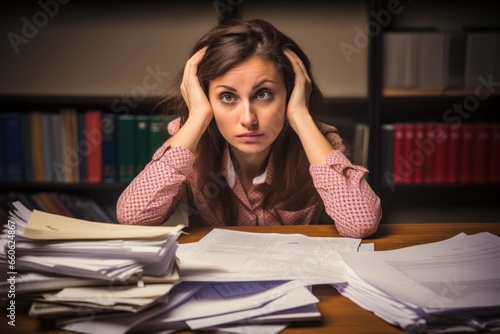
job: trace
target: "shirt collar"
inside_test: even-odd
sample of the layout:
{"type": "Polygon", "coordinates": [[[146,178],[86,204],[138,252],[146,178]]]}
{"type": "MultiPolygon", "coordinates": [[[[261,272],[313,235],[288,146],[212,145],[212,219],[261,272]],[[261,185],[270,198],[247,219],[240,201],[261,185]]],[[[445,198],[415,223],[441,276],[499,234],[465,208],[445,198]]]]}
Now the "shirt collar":
{"type": "MultiPolygon", "coordinates": [[[[236,182],[236,172],[234,166],[230,157],[229,145],[226,143],[225,147],[222,160],[225,167],[224,173],[226,177],[229,186],[232,190],[236,182]]],[[[264,183],[271,184],[271,177],[272,173],[271,172],[274,166],[273,160],[273,156],[271,153],[266,169],[262,174],[258,176],[253,179],[253,184],[255,185],[264,183]]]]}

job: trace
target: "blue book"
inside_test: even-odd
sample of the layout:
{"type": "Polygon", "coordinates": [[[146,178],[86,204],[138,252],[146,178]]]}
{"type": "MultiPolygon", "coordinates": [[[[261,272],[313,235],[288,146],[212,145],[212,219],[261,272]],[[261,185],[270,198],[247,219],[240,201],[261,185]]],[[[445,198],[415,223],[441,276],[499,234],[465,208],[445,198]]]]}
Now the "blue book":
{"type": "Polygon", "coordinates": [[[85,113],[80,112],[77,116],[77,131],[79,147],[80,149],[78,153],[79,157],[79,179],[82,184],[88,181],[87,175],[88,157],[88,153],[89,149],[88,145],[82,149],[83,143],[86,143],[87,141],[85,134],[86,129],[85,124],[85,113]]]}
{"type": "Polygon", "coordinates": [[[18,112],[9,112],[4,115],[4,122],[5,144],[6,176],[6,181],[19,182],[23,180],[22,151],[23,153],[22,144],[21,121],[21,114],[18,112]]]}
{"type": "Polygon", "coordinates": [[[4,125],[5,121],[5,115],[1,113],[0,118],[0,182],[4,182],[7,180],[6,173],[6,142],[7,136],[4,125]]]}
{"type": "Polygon", "coordinates": [[[31,135],[30,118],[29,113],[23,113],[22,116],[21,133],[22,131],[22,141],[23,149],[22,147],[23,161],[23,173],[24,173],[23,177],[24,181],[29,182],[33,181],[32,165],[31,146],[31,135]]]}
{"type": "Polygon", "coordinates": [[[116,127],[116,115],[112,113],[103,113],[101,120],[102,139],[102,143],[103,183],[113,183],[117,182],[117,150],[116,127]]]}
{"type": "Polygon", "coordinates": [[[43,172],[44,170],[43,180],[46,182],[50,182],[54,181],[52,175],[53,177],[52,170],[52,163],[54,160],[53,153],[53,149],[51,141],[51,130],[52,132],[51,119],[50,114],[43,112],[42,115],[42,134],[43,158],[43,172]]]}

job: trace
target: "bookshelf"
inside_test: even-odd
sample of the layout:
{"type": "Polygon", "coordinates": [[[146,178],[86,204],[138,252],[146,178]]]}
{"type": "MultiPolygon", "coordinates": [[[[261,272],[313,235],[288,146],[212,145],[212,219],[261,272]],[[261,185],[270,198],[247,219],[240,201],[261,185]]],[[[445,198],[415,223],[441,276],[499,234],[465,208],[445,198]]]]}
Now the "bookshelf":
{"type": "MultiPolygon", "coordinates": [[[[491,162],[498,154],[497,144],[480,144],[479,129],[474,134],[477,145],[467,149],[461,140],[454,148],[450,144],[452,136],[447,132],[443,143],[448,145],[439,153],[439,162],[433,162],[434,170],[441,169],[445,178],[458,172],[465,173],[466,168],[463,164],[466,155],[478,165],[477,160],[488,160],[488,170],[470,167],[473,179],[455,179],[444,181],[430,177],[428,181],[418,179],[418,167],[430,161],[437,153],[423,153],[415,131],[401,135],[409,144],[395,155],[392,150],[400,149],[386,138],[397,139],[392,133],[394,125],[423,125],[446,125],[464,131],[465,125],[488,125],[488,138],[498,137],[498,127],[494,130],[492,124],[500,124],[500,85],[496,84],[500,79],[499,64],[500,46],[500,17],[493,1],[480,1],[476,3],[461,1],[451,6],[442,1],[401,2],[401,10],[390,18],[390,23],[380,27],[380,33],[371,35],[369,61],[369,112],[371,133],[370,148],[370,182],[383,202],[384,214],[382,223],[403,222],[448,221],[464,222],[475,221],[500,222],[500,210],[495,199],[500,192],[500,184],[491,162]],[[393,164],[397,154],[402,162],[404,157],[412,157],[413,170],[409,173],[411,182],[395,182],[394,176],[397,166],[402,170],[402,164],[393,164]],[[477,46],[474,37],[485,34],[494,35],[490,42],[477,46]],[[450,149],[457,155],[456,160],[452,160],[450,149]],[[435,36],[440,34],[441,43],[436,42],[435,36]],[[393,156],[389,163],[385,160],[387,156],[393,156]],[[419,152],[423,163],[416,159],[419,152]],[[473,49],[482,50],[471,55],[473,49]],[[496,175],[489,178],[486,173],[496,175]],[[395,42],[389,42],[394,37],[395,42]]],[[[372,0],[369,11],[379,13],[387,9],[391,1],[372,0]]]]}
{"type": "Polygon", "coordinates": [[[150,159],[154,151],[167,136],[166,132],[162,132],[164,117],[154,113],[156,104],[160,101],[160,97],[150,97],[144,100],[133,109],[133,113],[115,112],[113,103],[120,97],[110,96],[67,96],[31,95],[21,96],[9,95],[0,97],[0,118],[2,122],[2,154],[7,153],[9,159],[3,154],[0,195],[3,199],[14,198],[20,194],[27,195],[32,204],[37,205],[34,195],[63,194],[76,200],[91,200],[111,217],[107,221],[116,221],[115,207],[118,197],[130,181],[150,159]],[[63,124],[64,111],[73,110],[71,125],[63,124]],[[71,142],[59,136],[70,129],[71,142]],[[15,127],[9,132],[5,126],[8,118],[15,127]],[[43,118],[31,119],[36,114],[46,116],[50,123],[45,123],[43,118]],[[97,117],[93,125],[85,116],[91,115],[97,117]],[[32,126],[37,123],[42,123],[38,134],[32,126]],[[124,133],[125,123],[119,123],[122,119],[127,121],[129,129],[124,133]],[[108,116],[112,116],[115,123],[108,123],[108,116]],[[35,155],[44,157],[35,163],[35,155]],[[14,158],[11,153],[16,151],[20,152],[14,158]],[[119,135],[124,138],[119,146],[119,135]],[[70,159],[61,161],[60,157],[65,157],[70,159]],[[127,172],[122,171],[122,167],[127,167],[127,172]],[[108,135],[112,140],[106,139],[108,135]],[[35,148],[37,141],[39,146],[35,148]]]}

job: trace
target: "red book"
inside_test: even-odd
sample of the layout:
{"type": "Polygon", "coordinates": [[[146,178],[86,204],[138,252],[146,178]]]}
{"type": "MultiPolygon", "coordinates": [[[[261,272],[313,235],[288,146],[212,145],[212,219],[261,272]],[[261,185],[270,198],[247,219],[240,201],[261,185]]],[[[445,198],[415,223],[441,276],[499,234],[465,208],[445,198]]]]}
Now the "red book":
{"type": "Polygon", "coordinates": [[[403,176],[402,182],[406,184],[410,184],[414,182],[413,181],[415,171],[414,154],[415,156],[414,145],[414,138],[415,128],[414,124],[408,123],[403,126],[404,135],[403,144],[403,158],[400,163],[401,172],[402,178],[403,176]]]}
{"type": "Polygon", "coordinates": [[[101,121],[101,110],[87,110],[85,113],[85,144],[86,152],[82,152],[82,154],[87,154],[87,181],[90,183],[98,183],[102,182],[102,146],[101,121]]]}
{"type": "Polygon", "coordinates": [[[475,126],[472,124],[463,124],[461,127],[461,151],[460,160],[459,179],[460,183],[470,183],[473,181],[473,177],[474,139],[474,134],[475,126]]]}
{"type": "Polygon", "coordinates": [[[400,183],[403,181],[402,172],[400,167],[400,163],[403,158],[404,136],[404,125],[400,123],[395,123],[394,128],[393,137],[394,135],[393,144],[393,183],[400,183]]]}
{"type": "Polygon", "coordinates": [[[436,123],[434,130],[434,138],[436,147],[435,154],[435,168],[434,183],[445,183],[447,179],[447,174],[449,167],[447,156],[447,148],[449,140],[449,125],[445,123],[436,123]]]}
{"type": "Polygon", "coordinates": [[[422,123],[415,124],[414,147],[415,147],[414,151],[413,158],[415,169],[414,178],[413,180],[415,184],[420,184],[424,182],[423,175],[423,169],[425,162],[426,156],[423,150],[423,145],[425,137],[425,125],[422,123]]]}
{"type": "Polygon", "coordinates": [[[488,179],[490,183],[500,183],[500,124],[491,124],[490,141],[490,152],[489,173],[489,177],[488,179]]]}
{"type": "Polygon", "coordinates": [[[475,124],[474,141],[474,146],[473,153],[474,151],[473,166],[473,183],[487,183],[489,176],[489,169],[490,149],[489,147],[491,143],[490,138],[490,128],[488,124],[483,123],[475,124]]]}
{"type": "Polygon", "coordinates": [[[423,177],[424,183],[435,183],[435,176],[436,170],[435,166],[436,158],[436,141],[434,137],[435,135],[434,129],[436,125],[433,123],[425,123],[425,136],[423,144],[423,151],[426,157],[424,166],[423,167],[423,177]]]}
{"type": "Polygon", "coordinates": [[[459,182],[459,153],[461,152],[460,143],[460,136],[461,126],[457,125],[451,125],[449,130],[448,151],[448,161],[447,182],[454,184],[459,182]]]}

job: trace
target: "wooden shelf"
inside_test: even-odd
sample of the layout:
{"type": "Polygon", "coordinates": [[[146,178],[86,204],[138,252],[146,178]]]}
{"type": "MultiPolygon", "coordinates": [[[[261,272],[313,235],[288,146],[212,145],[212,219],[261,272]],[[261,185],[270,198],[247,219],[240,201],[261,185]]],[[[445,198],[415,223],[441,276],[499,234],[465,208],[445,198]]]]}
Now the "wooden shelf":
{"type": "Polygon", "coordinates": [[[382,96],[387,97],[428,97],[435,96],[439,97],[452,96],[461,96],[465,97],[471,95],[479,94],[486,95],[484,94],[500,96],[500,89],[496,88],[496,90],[492,92],[483,88],[477,91],[475,88],[463,89],[437,89],[431,88],[427,89],[421,88],[410,89],[406,88],[384,88],[382,92],[382,96]]]}

